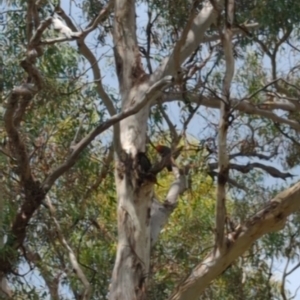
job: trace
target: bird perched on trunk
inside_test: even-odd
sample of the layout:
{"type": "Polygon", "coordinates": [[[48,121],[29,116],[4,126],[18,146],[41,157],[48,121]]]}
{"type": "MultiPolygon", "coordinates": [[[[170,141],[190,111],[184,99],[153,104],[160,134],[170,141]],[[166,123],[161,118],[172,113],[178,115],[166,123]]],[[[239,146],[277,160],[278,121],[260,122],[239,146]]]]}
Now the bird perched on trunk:
{"type": "Polygon", "coordinates": [[[183,147],[179,147],[172,152],[171,148],[167,146],[161,145],[157,145],[155,148],[156,150],[162,158],[162,159],[166,159],[165,164],[165,166],[170,173],[172,170],[172,166],[174,165],[176,166],[175,160],[179,155],[183,147]]]}
{"type": "Polygon", "coordinates": [[[139,167],[140,167],[140,171],[144,173],[148,173],[150,170],[152,166],[151,162],[150,161],[145,152],[139,152],[137,155],[137,159],[139,167]]]}
{"type": "Polygon", "coordinates": [[[139,170],[138,179],[138,184],[140,185],[146,182],[150,182],[159,185],[157,182],[156,174],[152,173],[151,170],[152,166],[151,162],[145,152],[140,152],[137,154],[138,172],[139,170]]]}

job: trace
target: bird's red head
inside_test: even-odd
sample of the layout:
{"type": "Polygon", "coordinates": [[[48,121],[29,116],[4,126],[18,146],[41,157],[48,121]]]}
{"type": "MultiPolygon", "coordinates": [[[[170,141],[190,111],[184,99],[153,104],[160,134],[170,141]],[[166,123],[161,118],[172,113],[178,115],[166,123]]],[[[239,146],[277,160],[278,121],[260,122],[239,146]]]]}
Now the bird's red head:
{"type": "Polygon", "coordinates": [[[158,145],[155,147],[157,152],[161,155],[167,155],[171,153],[171,148],[170,148],[167,146],[162,145],[158,145]]]}
{"type": "Polygon", "coordinates": [[[164,146],[160,145],[157,145],[155,148],[158,153],[159,151],[159,153],[163,151],[164,150],[164,146]]]}

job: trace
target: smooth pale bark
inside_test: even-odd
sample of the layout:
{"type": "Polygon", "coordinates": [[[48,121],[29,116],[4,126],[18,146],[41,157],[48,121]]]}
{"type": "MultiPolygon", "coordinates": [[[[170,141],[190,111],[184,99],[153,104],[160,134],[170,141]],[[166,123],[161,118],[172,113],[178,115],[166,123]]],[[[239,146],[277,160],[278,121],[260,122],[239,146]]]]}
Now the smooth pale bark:
{"type": "Polygon", "coordinates": [[[265,234],[282,229],[288,216],[300,209],[300,181],[291,187],[280,193],[265,206],[264,208],[243,224],[239,225],[234,232],[230,233],[226,238],[224,251],[222,254],[212,251],[200,264],[196,266],[188,277],[178,286],[173,294],[169,299],[172,300],[188,300],[197,299],[215,278],[219,275],[236,259],[249,249],[254,242],[265,234]]]}
{"type": "Polygon", "coordinates": [[[134,190],[130,182],[129,183],[127,178],[117,180],[117,191],[119,196],[118,201],[118,244],[117,255],[114,269],[110,294],[110,299],[146,299],[146,279],[149,271],[150,255],[150,221],[151,201],[153,194],[153,184],[149,184],[144,186],[137,191],[134,190]]]}
{"type": "MultiPolygon", "coordinates": [[[[176,208],[179,196],[188,188],[187,176],[183,174],[180,174],[180,172],[177,168],[173,167],[173,174],[175,175],[175,179],[171,185],[164,202],[162,204],[154,198],[151,209],[151,246],[155,245],[158,239],[160,233],[163,228],[167,223],[169,217],[174,210],[176,208]]],[[[187,173],[186,171],[181,173],[187,173]]]]}
{"type": "MultiPolygon", "coordinates": [[[[149,102],[136,114],[127,118],[120,122],[120,137],[114,137],[120,140],[120,148],[115,145],[116,155],[116,180],[118,199],[118,240],[117,255],[113,273],[109,298],[114,299],[130,300],[137,299],[146,299],[146,281],[149,271],[151,238],[151,209],[153,194],[153,183],[146,180],[141,180],[136,160],[137,153],[145,151],[147,124],[150,105],[158,95],[154,94],[149,97],[149,102]]],[[[172,55],[157,71],[152,77],[147,76],[142,67],[137,42],[135,20],[135,1],[115,0],[114,40],[114,50],[117,74],[119,81],[123,112],[145,98],[148,91],[167,75],[175,76],[174,59],[172,55]]],[[[216,16],[211,5],[208,1],[201,12],[196,16],[187,36],[185,43],[180,49],[180,64],[197,48],[203,37],[206,29],[214,22],[216,16]]],[[[152,226],[152,237],[154,242],[157,238],[161,227],[167,221],[169,213],[163,214],[158,217],[158,210],[153,210],[152,217],[160,220],[157,227],[152,226]]]]}
{"type": "MultiPolygon", "coordinates": [[[[118,200],[117,214],[118,218],[118,241],[117,252],[110,291],[109,298],[123,300],[146,299],[146,280],[149,272],[150,256],[150,215],[154,183],[142,179],[137,161],[137,154],[145,150],[147,124],[149,112],[149,104],[145,104],[138,113],[123,120],[120,124],[120,136],[114,137],[114,141],[119,140],[118,145],[115,144],[116,170],[115,175],[118,200]]],[[[135,17],[135,0],[115,0],[114,49],[116,69],[119,81],[123,112],[144,99],[149,87],[148,78],[142,67],[137,43],[135,17]]]]}
{"type": "MultiPolygon", "coordinates": [[[[122,148],[125,152],[133,157],[139,152],[145,152],[146,138],[147,126],[147,122],[149,115],[149,103],[147,103],[138,113],[125,119],[120,122],[120,140],[122,148]]],[[[124,103],[123,110],[132,106],[136,102],[140,101],[144,96],[146,92],[149,88],[149,84],[150,83],[146,82],[136,88],[133,88],[129,94],[128,98],[124,99],[124,103]]]]}
{"type": "MultiPolygon", "coordinates": [[[[214,22],[215,24],[218,14],[212,6],[210,1],[204,1],[202,10],[199,13],[194,19],[186,36],[185,43],[181,48],[180,55],[179,65],[181,65],[205,39],[205,33],[214,22]]],[[[176,71],[175,67],[174,56],[178,53],[174,52],[169,56],[171,57],[166,58],[153,74],[150,79],[155,82],[157,80],[165,76],[170,75],[176,76],[176,71]]],[[[218,5],[222,6],[224,1],[215,1],[218,5]]]]}

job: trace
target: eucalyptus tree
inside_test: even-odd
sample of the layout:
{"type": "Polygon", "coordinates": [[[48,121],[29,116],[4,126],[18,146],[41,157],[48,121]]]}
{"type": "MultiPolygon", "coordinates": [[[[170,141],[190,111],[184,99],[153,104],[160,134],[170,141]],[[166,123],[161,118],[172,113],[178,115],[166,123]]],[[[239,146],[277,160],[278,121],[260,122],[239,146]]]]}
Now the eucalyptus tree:
{"type": "Polygon", "coordinates": [[[233,297],[238,293],[242,299],[282,297],[288,299],[286,279],[299,265],[289,271],[289,264],[299,254],[298,221],[300,183],[296,181],[290,188],[270,188],[266,179],[267,174],[282,181],[295,177],[299,160],[299,93],[298,82],[299,62],[298,33],[300,4],[290,0],[253,2],[245,1],[178,1],[174,2],[121,0],[97,1],[71,1],[67,12],[65,3],[57,1],[3,1],[1,48],[3,53],[1,64],[1,157],[2,226],[0,266],[3,293],[16,298],[22,290],[20,281],[12,287],[24,263],[37,268],[47,286],[52,299],[60,299],[60,284],[67,282],[76,299],[140,299],[166,297],[170,299],[194,299],[198,297],[233,297]],[[190,252],[199,257],[183,269],[192,269],[185,279],[155,287],[155,273],[159,274],[159,257],[172,253],[177,246],[176,238],[170,242],[164,231],[174,221],[180,196],[185,197],[191,192],[200,203],[195,204],[199,213],[205,190],[198,181],[202,179],[216,185],[216,193],[209,219],[204,223],[213,228],[202,231],[201,226],[191,227],[190,231],[181,231],[204,237],[197,249],[185,241],[182,245],[191,247],[190,252]],[[274,259],[285,256],[287,262],[281,286],[268,275],[274,259]],[[161,176],[170,165],[173,178],[165,192],[164,201],[159,201],[161,176]],[[226,294],[218,290],[222,285],[210,285],[222,273],[227,286],[226,294]],[[156,155],[154,142],[170,148],[164,155],[156,155]],[[188,131],[199,134],[198,141],[188,139],[188,131]],[[258,292],[252,286],[260,281],[263,288],[258,292]],[[97,254],[110,259],[115,252],[115,260],[95,258],[97,254]],[[91,226],[101,232],[101,236],[92,234],[91,226]],[[167,254],[159,251],[160,247],[170,248],[167,254]],[[109,248],[117,236],[116,247],[109,248]],[[236,283],[235,289],[229,284],[233,279],[236,283]],[[162,128],[170,133],[162,134],[162,128]],[[115,185],[111,180],[113,172],[115,185]]]}

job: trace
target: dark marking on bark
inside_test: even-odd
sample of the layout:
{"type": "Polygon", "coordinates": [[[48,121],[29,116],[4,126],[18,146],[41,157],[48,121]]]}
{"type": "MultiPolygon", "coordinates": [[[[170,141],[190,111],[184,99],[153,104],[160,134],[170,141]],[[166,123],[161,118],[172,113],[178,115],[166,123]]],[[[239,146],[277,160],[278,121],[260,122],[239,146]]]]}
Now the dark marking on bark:
{"type": "MultiPolygon", "coordinates": [[[[131,172],[131,176],[134,180],[135,178],[136,186],[136,193],[139,193],[141,187],[149,184],[153,186],[153,184],[157,183],[156,176],[156,175],[152,173],[152,166],[151,162],[147,156],[145,152],[139,152],[132,162],[130,162],[131,164],[130,168],[131,172]]],[[[151,189],[149,189],[149,192],[151,192],[151,189]]]]}
{"type": "Polygon", "coordinates": [[[148,207],[147,212],[146,225],[149,226],[151,218],[151,207],[148,207]]]}
{"type": "Polygon", "coordinates": [[[116,46],[114,46],[113,49],[115,59],[116,71],[119,81],[120,82],[124,81],[123,80],[122,78],[123,74],[123,66],[122,59],[118,52],[116,48],[116,46]]]}
{"type": "Polygon", "coordinates": [[[138,62],[136,62],[136,63],[132,68],[131,77],[132,75],[132,81],[133,83],[137,80],[143,77],[145,73],[144,70],[143,70],[138,62]]]}
{"type": "Polygon", "coordinates": [[[121,180],[125,178],[126,180],[126,184],[132,187],[136,187],[136,180],[137,176],[136,175],[136,166],[135,159],[129,154],[124,151],[121,151],[120,160],[117,164],[117,172],[118,176],[121,180]]]}
{"type": "Polygon", "coordinates": [[[220,274],[222,275],[229,269],[233,266],[232,265],[231,263],[229,266],[225,268],[225,270],[220,274]]]}
{"type": "Polygon", "coordinates": [[[128,217],[129,215],[127,211],[125,210],[123,210],[123,214],[121,214],[121,222],[119,223],[124,224],[126,225],[128,221],[128,217]]]}
{"type": "Polygon", "coordinates": [[[233,114],[230,111],[230,105],[226,104],[228,105],[225,105],[224,110],[224,115],[223,117],[224,125],[222,129],[225,133],[228,130],[229,126],[233,123],[234,119],[235,119],[233,114]]]}
{"type": "Polygon", "coordinates": [[[225,243],[227,250],[230,248],[233,243],[232,242],[230,239],[225,239],[225,243]]]}
{"type": "Polygon", "coordinates": [[[124,163],[119,161],[117,161],[116,164],[116,168],[117,174],[119,179],[122,180],[124,179],[125,169],[124,163]]]}
{"type": "Polygon", "coordinates": [[[280,213],[277,215],[276,215],[275,219],[281,221],[279,220],[283,220],[285,217],[283,213],[282,212],[280,213]]]}
{"type": "Polygon", "coordinates": [[[218,175],[218,185],[225,185],[227,183],[228,179],[228,171],[227,169],[223,169],[218,175]]]}
{"type": "Polygon", "coordinates": [[[227,119],[227,123],[228,127],[232,125],[232,124],[235,119],[234,115],[231,113],[229,113],[227,119]]]}
{"type": "Polygon", "coordinates": [[[135,57],[135,62],[131,69],[132,83],[132,87],[140,84],[144,81],[147,80],[148,77],[145,72],[141,61],[141,55],[138,47],[135,47],[135,49],[133,49],[135,57]]]}
{"type": "Polygon", "coordinates": [[[137,167],[138,167],[140,172],[147,173],[149,172],[152,166],[150,159],[148,157],[145,152],[139,152],[137,155],[137,167]]]}
{"type": "Polygon", "coordinates": [[[134,268],[135,268],[135,273],[137,277],[137,284],[135,288],[135,292],[137,299],[142,300],[142,299],[146,299],[146,278],[147,278],[144,273],[142,264],[139,262],[137,262],[134,268]]]}
{"type": "Polygon", "coordinates": [[[229,236],[232,242],[235,242],[236,240],[239,236],[243,230],[243,227],[239,225],[235,231],[229,234],[229,236]]]}

